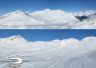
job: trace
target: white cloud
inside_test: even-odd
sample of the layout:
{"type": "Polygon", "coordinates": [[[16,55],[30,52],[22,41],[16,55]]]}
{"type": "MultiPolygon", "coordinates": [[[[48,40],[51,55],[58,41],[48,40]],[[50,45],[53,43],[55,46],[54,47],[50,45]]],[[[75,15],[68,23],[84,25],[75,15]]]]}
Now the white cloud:
{"type": "MultiPolygon", "coordinates": [[[[83,68],[96,68],[96,60],[95,62],[96,56],[95,58],[96,54],[96,37],[87,37],[81,40],[80,40],[73,38],[65,39],[61,40],[55,39],[57,40],[47,41],[41,41],[29,42],[22,37],[20,36],[12,36],[12,37],[0,39],[0,60],[1,60],[7,57],[11,54],[12,56],[12,53],[16,53],[17,54],[22,55],[23,59],[30,60],[30,62],[25,63],[21,65],[21,67],[28,68],[28,67],[31,68],[33,67],[38,68],[38,67],[41,68],[65,68],[63,67],[68,68],[75,68],[79,67],[77,68],[82,68],[83,65],[83,68]],[[41,57],[41,61],[33,61],[35,62],[31,61],[35,59],[40,59],[41,57]],[[47,61],[42,61],[45,60],[47,61]],[[19,41],[21,42],[18,42],[19,41]]],[[[0,63],[0,68],[7,68],[8,66],[7,64],[3,65],[5,63],[1,64],[0,63]]]]}

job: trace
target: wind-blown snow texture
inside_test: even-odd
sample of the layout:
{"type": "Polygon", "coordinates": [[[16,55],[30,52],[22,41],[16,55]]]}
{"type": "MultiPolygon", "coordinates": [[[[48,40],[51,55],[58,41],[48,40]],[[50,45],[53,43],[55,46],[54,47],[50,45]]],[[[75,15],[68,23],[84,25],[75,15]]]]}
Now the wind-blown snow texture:
{"type": "Polygon", "coordinates": [[[83,12],[73,13],[66,12],[62,10],[56,10],[44,9],[46,10],[36,11],[31,13],[27,12],[24,12],[20,10],[15,11],[15,12],[6,13],[6,14],[0,16],[0,28],[3,29],[9,28],[10,30],[10,28],[19,29],[96,29],[96,12],[95,10],[91,10],[83,12]]]}
{"type": "MultiPolygon", "coordinates": [[[[19,36],[14,36],[7,38],[1,38],[0,41],[0,61],[3,59],[4,59],[13,53],[15,53],[21,55],[23,59],[28,61],[30,62],[24,62],[21,66],[20,68],[96,68],[96,37],[87,37],[81,40],[78,40],[74,38],[60,40],[46,41],[45,42],[43,41],[29,42],[20,36],[18,35],[19,36]]],[[[0,62],[0,66],[0,68],[11,68],[8,65],[8,63],[4,63],[0,62]]]]}

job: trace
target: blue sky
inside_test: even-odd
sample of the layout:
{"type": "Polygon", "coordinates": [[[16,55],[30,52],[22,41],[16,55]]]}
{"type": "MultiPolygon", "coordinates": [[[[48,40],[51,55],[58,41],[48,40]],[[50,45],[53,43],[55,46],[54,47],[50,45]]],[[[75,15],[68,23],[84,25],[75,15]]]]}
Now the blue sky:
{"type": "Polygon", "coordinates": [[[0,13],[4,13],[17,10],[17,9],[31,12],[32,11],[40,10],[48,8],[51,9],[60,9],[71,12],[82,11],[88,10],[92,10],[96,9],[96,0],[0,0],[0,13]]]}
{"type": "Polygon", "coordinates": [[[56,39],[62,39],[75,38],[80,40],[81,39],[85,37],[94,36],[96,36],[96,30],[17,30],[11,29],[13,30],[9,30],[5,29],[7,30],[0,30],[0,38],[3,38],[15,35],[20,35],[30,41],[48,41],[56,39]]]}

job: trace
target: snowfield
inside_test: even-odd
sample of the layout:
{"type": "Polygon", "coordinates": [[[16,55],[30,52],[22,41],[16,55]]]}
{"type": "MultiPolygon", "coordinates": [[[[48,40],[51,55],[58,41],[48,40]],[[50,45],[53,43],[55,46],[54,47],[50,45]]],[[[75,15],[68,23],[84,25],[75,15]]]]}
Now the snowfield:
{"type": "Polygon", "coordinates": [[[23,63],[20,68],[96,68],[96,37],[87,37],[81,40],[78,40],[74,38],[60,40],[58,39],[51,41],[40,41],[30,42],[25,39],[22,37],[18,35],[19,36],[14,36],[6,38],[1,38],[0,41],[0,68],[10,68],[8,62],[1,62],[2,60],[6,60],[7,58],[8,57],[14,54],[16,54],[22,57],[23,59],[24,60],[29,62],[23,62],[23,63]]]}
{"type": "Polygon", "coordinates": [[[95,10],[91,10],[83,12],[77,12],[79,13],[73,12],[75,13],[67,12],[66,12],[62,10],[55,10],[46,9],[39,11],[35,11],[31,13],[32,12],[28,13],[30,12],[26,12],[19,10],[18,10],[14,12],[7,13],[2,15],[0,15],[0,29],[13,29],[11,28],[18,29],[96,29],[96,12],[95,10]]]}

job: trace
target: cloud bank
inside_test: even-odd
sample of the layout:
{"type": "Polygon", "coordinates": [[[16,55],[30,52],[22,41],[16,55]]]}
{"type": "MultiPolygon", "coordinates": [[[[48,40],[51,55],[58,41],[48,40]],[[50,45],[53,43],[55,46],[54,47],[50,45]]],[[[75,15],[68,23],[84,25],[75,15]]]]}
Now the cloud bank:
{"type": "MultiPolygon", "coordinates": [[[[18,54],[22,56],[24,60],[27,59],[25,60],[29,60],[31,61],[27,63],[23,63],[21,67],[26,68],[33,68],[31,67],[36,68],[46,68],[44,67],[49,68],[78,68],[76,67],[81,68],[96,68],[96,60],[95,62],[96,56],[96,37],[88,37],[84,38],[81,40],[80,40],[73,38],[66,39],[60,40],[58,39],[50,41],[40,41],[30,42],[25,39],[22,37],[18,35],[19,36],[14,36],[6,38],[1,38],[0,41],[0,59],[1,61],[3,56],[3,59],[14,53],[18,54]],[[33,61],[34,59],[38,59],[38,58],[42,60],[40,61],[33,61]],[[47,61],[42,61],[45,60],[47,61]]],[[[3,64],[0,64],[0,68],[8,68],[8,64],[5,63],[1,63],[3,64]]]]}
{"type": "Polygon", "coordinates": [[[0,16],[0,28],[4,29],[4,28],[6,29],[7,28],[11,29],[9,28],[20,29],[95,29],[96,27],[96,12],[95,10],[91,10],[83,12],[73,13],[66,12],[62,10],[55,10],[46,9],[39,11],[35,11],[31,13],[28,12],[24,12],[20,10],[18,10],[14,12],[7,13],[3,15],[0,16]]]}

